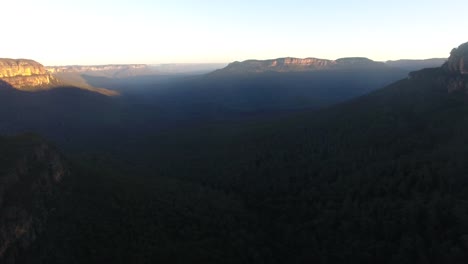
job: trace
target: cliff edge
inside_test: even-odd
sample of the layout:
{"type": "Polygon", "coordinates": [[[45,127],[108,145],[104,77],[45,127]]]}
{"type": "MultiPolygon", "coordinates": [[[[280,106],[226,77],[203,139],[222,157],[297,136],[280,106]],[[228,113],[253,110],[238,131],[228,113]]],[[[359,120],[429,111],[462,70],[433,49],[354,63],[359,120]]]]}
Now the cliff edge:
{"type": "Polygon", "coordinates": [[[43,65],[37,62],[32,60],[22,59],[12,59],[0,58],[0,80],[2,80],[9,84],[13,87],[20,90],[27,91],[33,91],[40,90],[49,89],[55,86],[59,85],[59,81],[47,71],[43,65]]]}

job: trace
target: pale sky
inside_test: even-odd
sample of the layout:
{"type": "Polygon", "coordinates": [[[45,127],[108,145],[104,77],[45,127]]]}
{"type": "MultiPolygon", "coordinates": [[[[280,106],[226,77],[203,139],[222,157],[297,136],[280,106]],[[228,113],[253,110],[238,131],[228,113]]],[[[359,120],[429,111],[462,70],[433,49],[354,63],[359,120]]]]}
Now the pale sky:
{"type": "Polygon", "coordinates": [[[451,49],[468,40],[468,19],[464,16],[468,7],[468,1],[446,0],[442,1],[398,0],[385,1],[305,0],[164,0],[12,0],[1,3],[1,23],[0,58],[28,58],[36,60],[45,65],[138,63],[220,63],[250,59],[265,59],[283,57],[314,57],[328,59],[359,56],[375,60],[418,59],[448,56],[451,49]]]}

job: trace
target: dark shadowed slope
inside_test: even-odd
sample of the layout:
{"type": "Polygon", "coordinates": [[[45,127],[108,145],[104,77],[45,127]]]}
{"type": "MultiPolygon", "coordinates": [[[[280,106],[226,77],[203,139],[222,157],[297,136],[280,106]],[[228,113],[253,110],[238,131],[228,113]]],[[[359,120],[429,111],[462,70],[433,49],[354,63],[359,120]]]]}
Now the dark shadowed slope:
{"type": "Polygon", "coordinates": [[[59,152],[53,147],[35,135],[23,135],[14,137],[0,137],[0,263],[14,263],[35,241],[42,232],[46,232],[45,227],[52,209],[49,204],[57,191],[57,187],[64,177],[68,176],[68,169],[66,163],[59,152]]]}
{"type": "MultiPolygon", "coordinates": [[[[187,181],[228,194],[242,204],[242,214],[225,225],[234,234],[240,227],[246,236],[237,236],[235,247],[239,255],[230,258],[231,262],[305,263],[465,263],[467,259],[468,211],[467,166],[465,160],[468,153],[464,146],[468,143],[468,101],[466,95],[466,76],[460,62],[463,56],[449,61],[444,67],[412,74],[412,78],[399,81],[385,88],[355,100],[330,108],[272,122],[215,125],[142,139],[122,148],[128,156],[117,154],[115,167],[132,175],[139,175],[149,190],[159,185],[152,181],[162,176],[187,181]],[[454,80],[461,84],[455,91],[451,88],[454,80]]],[[[154,244],[136,239],[135,243],[128,241],[118,245],[138,245],[149,262],[165,254],[153,256],[149,253],[154,244]]],[[[220,248],[204,247],[208,262],[216,262],[213,254],[229,255],[233,247],[225,245],[220,248]]],[[[153,219],[145,210],[127,206],[135,218],[129,222],[153,219]]],[[[195,256],[189,252],[199,247],[198,241],[194,244],[178,251],[180,257],[195,256]]],[[[188,229],[216,240],[202,224],[188,229]]],[[[219,214],[231,205],[227,202],[217,209],[219,214]]],[[[134,194],[134,197],[155,195],[159,192],[134,194]]],[[[132,228],[139,234],[145,234],[149,229],[132,228]]]]}
{"type": "Polygon", "coordinates": [[[33,93],[29,92],[20,91],[3,82],[0,89],[0,134],[12,134],[26,132],[34,132],[39,133],[61,144],[67,143],[79,145],[87,141],[92,141],[94,135],[99,134],[103,135],[110,132],[114,127],[118,127],[125,118],[118,100],[101,94],[72,87],[58,87],[50,90],[38,91],[33,93]]]}

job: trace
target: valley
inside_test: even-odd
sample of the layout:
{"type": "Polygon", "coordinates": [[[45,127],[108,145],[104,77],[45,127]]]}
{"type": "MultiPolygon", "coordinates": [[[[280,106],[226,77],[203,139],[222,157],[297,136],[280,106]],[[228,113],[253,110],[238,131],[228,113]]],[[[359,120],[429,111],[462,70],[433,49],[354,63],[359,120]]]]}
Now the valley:
{"type": "MultiPolygon", "coordinates": [[[[28,179],[60,173],[60,183],[52,187],[43,205],[31,207],[27,196],[20,205],[28,209],[26,216],[47,215],[32,239],[11,247],[5,236],[0,237],[0,248],[9,248],[11,253],[0,255],[12,263],[390,263],[462,263],[467,259],[468,209],[466,170],[467,114],[465,58],[467,44],[463,44],[442,64],[436,59],[432,68],[408,70],[430,62],[400,61],[399,67],[362,58],[350,58],[333,61],[283,59],[234,63],[216,71],[200,74],[113,74],[123,68],[138,71],[146,67],[128,65],[100,70],[75,67],[69,73],[90,87],[84,89],[70,84],[33,92],[16,88],[4,78],[1,89],[0,132],[4,135],[25,135],[1,138],[3,157],[11,157],[2,163],[1,177],[10,177],[9,171],[23,171],[9,165],[21,159],[23,153],[37,153],[35,143],[52,150],[25,164],[28,179]],[[46,167],[53,160],[61,162],[46,167]]],[[[63,85],[71,77],[48,70],[63,85]]],[[[21,189],[21,193],[42,194],[34,189],[21,189]]]]}

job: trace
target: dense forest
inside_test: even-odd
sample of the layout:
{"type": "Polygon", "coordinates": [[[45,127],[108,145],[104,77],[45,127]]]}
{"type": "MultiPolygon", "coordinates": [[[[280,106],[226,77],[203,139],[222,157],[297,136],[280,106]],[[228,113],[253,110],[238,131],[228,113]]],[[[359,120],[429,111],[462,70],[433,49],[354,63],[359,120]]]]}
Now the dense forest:
{"type": "Polygon", "coordinates": [[[253,119],[240,122],[221,122],[181,129],[173,129],[129,141],[123,140],[110,151],[71,155],[73,176],[66,179],[55,200],[55,210],[44,233],[31,250],[23,255],[22,263],[152,263],[157,262],[188,263],[464,263],[468,257],[468,184],[466,159],[468,152],[464,146],[468,141],[468,102],[461,92],[448,93],[444,84],[429,78],[403,80],[365,96],[334,107],[275,118],[253,119]]]}

